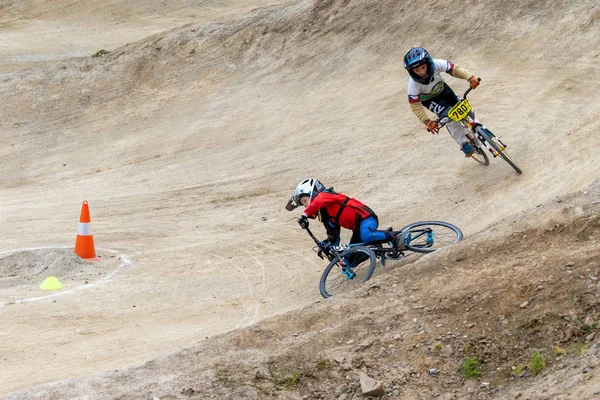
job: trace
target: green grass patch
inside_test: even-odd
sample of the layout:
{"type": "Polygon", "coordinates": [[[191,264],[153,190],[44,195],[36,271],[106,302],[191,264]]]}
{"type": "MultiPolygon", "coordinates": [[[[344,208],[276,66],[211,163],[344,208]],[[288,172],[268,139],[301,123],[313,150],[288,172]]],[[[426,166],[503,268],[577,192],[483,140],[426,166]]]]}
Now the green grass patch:
{"type": "Polygon", "coordinates": [[[520,364],[519,364],[515,366],[513,370],[513,375],[518,376],[516,377],[521,376],[522,372],[523,373],[524,366],[520,364]]]}
{"type": "Polygon", "coordinates": [[[569,347],[569,351],[571,354],[578,355],[582,354],[585,349],[586,348],[584,344],[580,342],[573,342],[569,347]]]}
{"type": "Polygon", "coordinates": [[[330,370],[332,369],[332,364],[330,360],[328,359],[319,359],[316,366],[317,371],[330,370]]]}
{"type": "Polygon", "coordinates": [[[467,357],[461,362],[460,371],[463,376],[470,379],[478,379],[481,375],[480,369],[481,365],[480,361],[476,358],[472,357],[467,357]]]}
{"type": "Polygon", "coordinates": [[[538,352],[534,352],[531,357],[529,365],[529,368],[531,372],[534,376],[537,376],[540,372],[546,368],[546,363],[545,358],[542,354],[538,352]]]}
{"type": "Polygon", "coordinates": [[[272,377],[275,383],[284,387],[288,390],[292,390],[296,388],[296,387],[300,382],[303,375],[301,372],[295,371],[285,375],[278,373],[272,373],[272,377]]]}
{"type": "Polygon", "coordinates": [[[97,58],[109,53],[109,51],[102,49],[92,55],[91,57],[96,58],[97,58]]]}
{"type": "Polygon", "coordinates": [[[223,382],[227,380],[227,371],[226,367],[222,364],[216,364],[215,367],[215,374],[218,380],[223,382]]]}

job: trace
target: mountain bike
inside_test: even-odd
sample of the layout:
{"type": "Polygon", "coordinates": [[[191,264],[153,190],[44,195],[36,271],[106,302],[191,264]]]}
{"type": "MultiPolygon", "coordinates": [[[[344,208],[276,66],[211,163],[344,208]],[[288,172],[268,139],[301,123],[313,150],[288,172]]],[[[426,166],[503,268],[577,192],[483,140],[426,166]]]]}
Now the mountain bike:
{"type": "MultiPolygon", "coordinates": [[[[507,146],[486,127],[475,119],[471,106],[467,99],[467,95],[473,88],[469,88],[464,94],[462,100],[453,106],[449,106],[440,114],[440,118],[436,120],[440,129],[444,126],[451,120],[459,123],[469,130],[466,138],[476,151],[469,157],[483,165],[489,165],[489,159],[484,149],[486,146],[494,158],[499,156],[507,162],[517,173],[522,174],[522,171],[512,159],[505,150],[507,146]]],[[[478,78],[479,82],[482,79],[478,78]]]]}
{"type": "Polygon", "coordinates": [[[329,262],[321,277],[319,286],[321,294],[325,299],[357,287],[371,278],[375,270],[377,259],[381,260],[381,266],[384,267],[387,259],[399,260],[407,257],[407,252],[424,253],[429,253],[452,244],[461,240],[463,236],[462,231],[454,225],[441,221],[420,221],[408,225],[397,231],[390,230],[394,236],[403,235],[398,246],[386,240],[374,242],[368,244],[360,243],[337,246],[326,246],[315,237],[307,225],[306,230],[317,246],[312,248],[322,260],[326,258],[329,262]]]}

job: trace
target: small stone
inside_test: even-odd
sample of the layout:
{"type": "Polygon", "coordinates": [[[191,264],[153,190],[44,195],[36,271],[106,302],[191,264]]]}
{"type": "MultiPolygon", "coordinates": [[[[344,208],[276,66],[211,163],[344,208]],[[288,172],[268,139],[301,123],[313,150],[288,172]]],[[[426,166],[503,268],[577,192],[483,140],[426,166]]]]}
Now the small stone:
{"type": "Polygon", "coordinates": [[[575,263],[571,261],[572,262],[568,262],[566,265],[566,267],[572,267],[576,264],[575,263]]]}
{"type": "Polygon", "coordinates": [[[440,371],[436,368],[430,368],[432,369],[428,369],[430,370],[428,371],[430,375],[437,375],[439,372],[440,371]]]}
{"type": "Polygon", "coordinates": [[[482,388],[486,388],[490,386],[490,383],[486,382],[481,382],[480,387],[482,388]]]}
{"type": "Polygon", "coordinates": [[[373,341],[365,341],[361,343],[353,350],[356,351],[362,351],[366,349],[371,347],[373,345],[373,341]]]}
{"type": "Polygon", "coordinates": [[[524,308],[528,306],[529,304],[529,302],[528,301],[524,301],[524,302],[520,304],[520,308],[524,308]]]}
{"type": "Polygon", "coordinates": [[[363,372],[359,372],[359,376],[362,395],[365,396],[380,397],[385,395],[385,391],[382,383],[370,377],[363,372]]]}

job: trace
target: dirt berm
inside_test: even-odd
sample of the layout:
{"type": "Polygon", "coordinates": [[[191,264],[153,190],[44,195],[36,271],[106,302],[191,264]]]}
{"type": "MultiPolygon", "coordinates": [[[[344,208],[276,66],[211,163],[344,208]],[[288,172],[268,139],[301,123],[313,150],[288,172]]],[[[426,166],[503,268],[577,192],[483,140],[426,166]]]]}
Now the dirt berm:
{"type": "Polygon", "coordinates": [[[600,180],[583,191],[525,211],[518,216],[510,217],[456,245],[385,272],[355,292],[268,319],[252,326],[209,339],[183,350],[157,358],[137,368],[100,374],[92,377],[49,384],[15,395],[10,398],[108,398],[131,399],[148,398],[171,399],[350,399],[361,394],[357,372],[364,372],[383,383],[390,398],[557,399],[592,399],[600,394],[600,347],[596,338],[600,316],[600,257],[596,248],[600,235],[600,185],[600,180]],[[476,366],[465,371],[465,359],[475,360],[476,366]],[[536,352],[544,361],[536,364],[530,361],[536,352]],[[479,375],[470,380],[469,374],[479,375]]]}
{"type": "MultiPolygon", "coordinates": [[[[391,398],[593,399],[598,396],[598,251],[599,103],[600,7],[596,1],[377,1],[357,0],[287,1],[104,1],[42,0],[3,2],[0,6],[0,265],[5,276],[0,277],[0,395],[10,398],[164,399],[211,398],[351,399],[359,394],[356,373],[362,371],[383,382],[391,398]],[[383,224],[398,228],[418,220],[439,219],[462,228],[466,239],[454,248],[390,264],[356,293],[324,302],[317,286],[324,265],[311,250],[311,241],[295,222],[298,215],[283,208],[298,181],[311,175],[374,208],[383,224]],[[464,157],[446,131],[432,137],[409,111],[406,94],[407,74],[402,67],[403,53],[416,44],[425,46],[435,57],[446,58],[482,77],[482,85],[468,96],[480,120],[501,138],[524,173],[520,176],[498,158],[485,168],[464,157]],[[89,201],[95,244],[102,259],[95,264],[77,260],[72,253],[82,200],[89,201]],[[51,270],[64,285],[60,292],[46,293],[38,286],[51,270]],[[529,365],[535,351],[545,358],[529,365]],[[475,369],[459,370],[470,361],[475,369]]],[[[466,90],[468,82],[447,78],[458,94],[466,90]]]]}

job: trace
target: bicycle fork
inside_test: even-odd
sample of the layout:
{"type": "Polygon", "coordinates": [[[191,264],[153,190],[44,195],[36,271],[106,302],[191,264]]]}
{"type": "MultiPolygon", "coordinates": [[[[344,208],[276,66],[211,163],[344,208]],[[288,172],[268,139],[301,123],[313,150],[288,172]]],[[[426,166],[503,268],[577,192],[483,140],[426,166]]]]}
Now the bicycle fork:
{"type": "Polygon", "coordinates": [[[426,235],[425,242],[427,246],[429,246],[433,245],[434,241],[433,230],[429,228],[427,228],[424,232],[420,233],[413,238],[410,232],[407,233],[406,239],[406,243],[409,244],[412,240],[417,238],[424,234],[426,235]]]}
{"type": "MultiPolygon", "coordinates": [[[[481,142],[486,143],[494,137],[500,144],[499,149],[503,152],[507,146],[497,137],[492,134],[484,125],[480,125],[475,128],[481,142]],[[484,133],[480,132],[478,128],[484,131],[484,133]],[[489,138],[487,133],[487,132],[489,132],[489,138]]],[[[500,156],[499,152],[492,147],[488,145],[488,151],[492,154],[494,158],[500,156]]]]}
{"type": "Polygon", "coordinates": [[[346,277],[346,279],[353,279],[356,277],[356,273],[350,267],[345,265],[343,261],[341,261],[342,265],[342,275],[346,277]]]}

